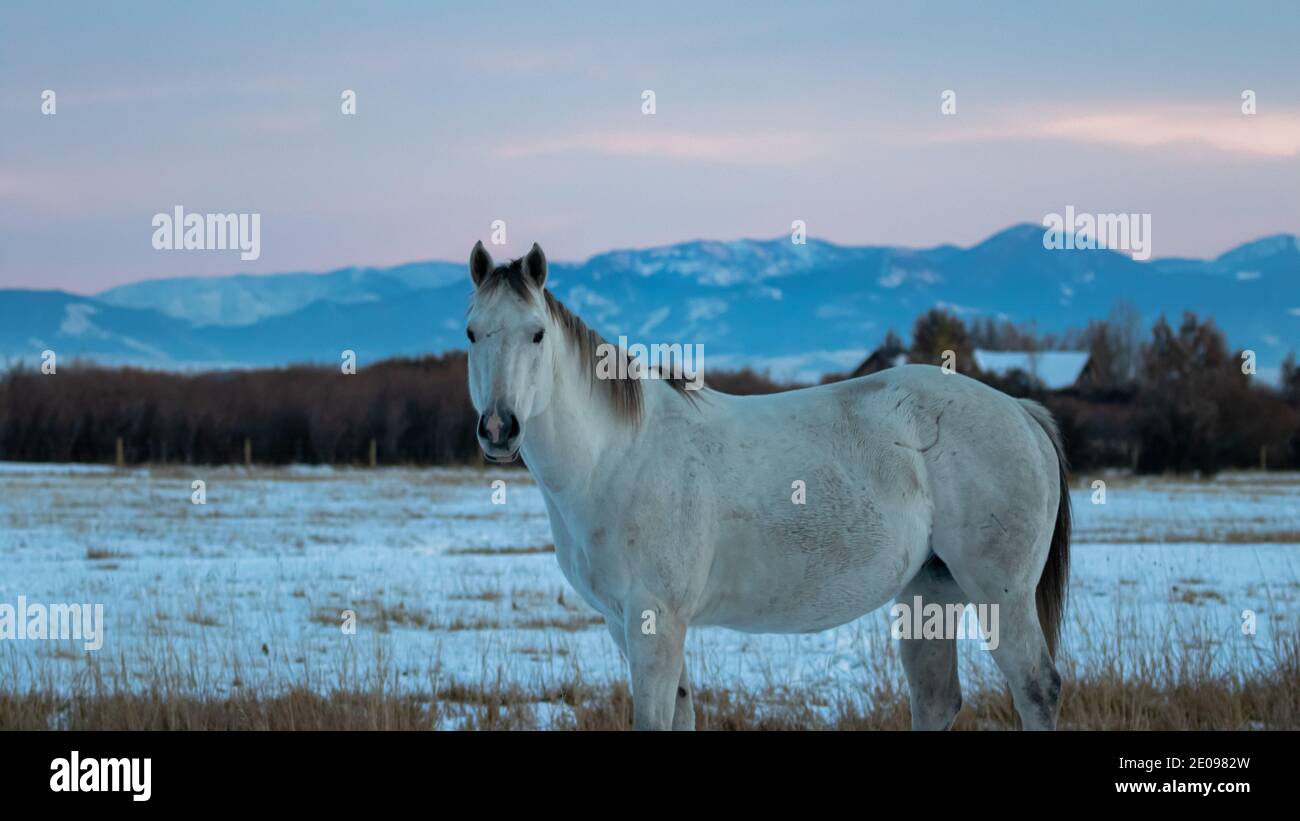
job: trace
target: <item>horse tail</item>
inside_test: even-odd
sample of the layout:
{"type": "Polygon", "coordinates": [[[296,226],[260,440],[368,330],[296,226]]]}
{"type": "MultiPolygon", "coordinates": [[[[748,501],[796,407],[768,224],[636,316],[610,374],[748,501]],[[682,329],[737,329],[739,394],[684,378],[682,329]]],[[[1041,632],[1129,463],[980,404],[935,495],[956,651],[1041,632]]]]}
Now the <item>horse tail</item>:
{"type": "Polygon", "coordinates": [[[1071,523],[1071,504],[1068,481],[1068,465],[1059,428],[1051,413],[1036,401],[1020,399],[1022,406],[1046,433],[1054,448],[1059,468],[1059,498],[1054,531],[1047,559],[1036,589],[1036,601],[1039,620],[1051,656],[1055,659],[1068,592],[1069,554],[1071,523]]]}

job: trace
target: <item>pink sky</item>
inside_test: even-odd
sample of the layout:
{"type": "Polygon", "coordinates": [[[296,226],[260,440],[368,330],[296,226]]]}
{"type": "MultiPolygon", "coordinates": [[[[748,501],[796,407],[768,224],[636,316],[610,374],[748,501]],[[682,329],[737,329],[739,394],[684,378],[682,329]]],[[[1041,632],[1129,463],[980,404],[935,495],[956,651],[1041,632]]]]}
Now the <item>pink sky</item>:
{"type": "Polygon", "coordinates": [[[144,278],[384,265],[429,258],[460,260],[496,219],[507,221],[509,254],[540,240],[556,260],[698,238],[774,237],[802,218],[811,235],[847,244],[969,244],[1007,226],[1064,210],[1151,213],[1154,256],[1211,256],[1265,234],[1300,231],[1300,59],[1289,34],[1300,13],[1284,3],[1247,16],[1193,3],[1171,11],[1106,2],[1091,10],[1125,18],[1124,27],[1081,26],[1076,8],[1026,14],[961,4],[708,7],[669,4],[641,11],[578,5],[550,11],[494,5],[474,10],[385,3],[364,17],[323,12],[318,4],[236,5],[220,9],[86,5],[53,16],[44,4],[7,5],[0,31],[0,287],[60,288],[85,293],[144,278]],[[180,204],[188,211],[262,214],[262,255],[247,263],[231,252],[159,252],[150,246],[152,216],[180,204]],[[356,116],[339,111],[344,88],[357,92],[356,116]],[[56,115],[39,110],[45,88],[57,93],[56,115]],[[956,91],[957,114],[941,114],[941,94],[956,91]],[[656,91],[656,113],[641,113],[645,89],[656,91]],[[1241,94],[1255,92],[1256,114],[1243,114],[1241,94]]]}

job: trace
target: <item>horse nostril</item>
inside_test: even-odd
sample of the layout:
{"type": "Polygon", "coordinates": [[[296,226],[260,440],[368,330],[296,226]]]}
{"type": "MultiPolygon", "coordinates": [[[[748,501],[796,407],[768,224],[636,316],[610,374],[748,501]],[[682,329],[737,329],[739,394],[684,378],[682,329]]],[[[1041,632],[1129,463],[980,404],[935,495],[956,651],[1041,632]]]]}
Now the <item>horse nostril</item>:
{"type": "Polygon", "coordinates": [[[520,428],[517,417],[513,414],[511,414],[511,427],[507,438],[512,439],[518,436],[520,432],[520,428]]]}
{"type": "Polygon", "coordinates": [[[485,415],[480,415],[478,422],[477,432],[479,436],[490,441],[490,437],[486,428],[485,421],[485,415]]]}

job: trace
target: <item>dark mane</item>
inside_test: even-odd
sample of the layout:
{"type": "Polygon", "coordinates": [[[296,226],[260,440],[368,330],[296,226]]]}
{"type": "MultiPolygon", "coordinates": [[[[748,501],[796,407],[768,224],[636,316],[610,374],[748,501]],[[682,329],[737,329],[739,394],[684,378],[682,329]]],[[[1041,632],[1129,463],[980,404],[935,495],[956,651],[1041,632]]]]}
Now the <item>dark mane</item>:
{"type": "MultiPolygon", "coordinates": [[[[569,341],[576,349],[593,391],[599,389],[606,397],[616,416],[635,425],[639,424],[643,408],[643,393],[642,378],[602,379],[596,375],[600,348],[606,341],[559,301],[549,290],[537,287],[525,273],[521,258],[497,267],[488,274],[478,288],[475,295],[488,294],[505,287],[528,302],[535,303],[540,296],[550,316],[560,327],[569,341]]],[[[650,377],[666,383],[679,395],[693,403],[698,399],[686,386],[688,381],[685,377],[657,376],[650,377]]],[[[626,363],[632,361],[626,350],[619,348],[618,353],[626,363]]]]}

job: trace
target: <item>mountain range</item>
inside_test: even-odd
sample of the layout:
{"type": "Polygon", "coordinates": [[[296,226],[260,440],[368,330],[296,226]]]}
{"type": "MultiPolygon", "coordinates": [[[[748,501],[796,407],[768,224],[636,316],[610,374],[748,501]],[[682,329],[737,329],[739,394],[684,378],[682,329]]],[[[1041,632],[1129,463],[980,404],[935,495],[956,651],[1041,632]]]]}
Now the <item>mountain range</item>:
{"type": "MultiPolygon", "coordinates": [[[[1120,299],[1134,304],[1148,324],[1163,312],[1175,323],[1185,309],[1214,318],[1234,347],[1254,349],[1265,377],[1300,343],[1300,248],[1294,235],[1273,235],[1239,246],[1214,259],[1158,258],[1143,263],[1106,249],[1054,250],[1043,247],[1043,227],[1026,223],[1008,228],[969,248],[946,245],[923,249],[838,245],[814,239],[798,245],[788,239],[687,242],[648,249],[611,251],[580,262],[551,262],[548,285],[559,298],[610,340],[624,334],[632,342],[703,343],[706,367],[753,366],[778,378],[812,380],[826,372],[850,370],[892,329],[907,339],[915,316],[937,305],[968,319],[984,315],[1035,324],[1040,332],[1058,331],[1104,317],[1120,299]]],[[[327,273],[296,273],[145,280],[87,296],[52,290],[0,289],[0,354],[10,363],[38,364],[42,350],[56,350],[61,362],[76,359],[167,369],[261,367],[303,362],[339,363],[343,350],[354,350],[361,362],[465,347],[464,317],[470,286],[465,263],[429,261],[384,268],[347,268],[327,273]]]]}

